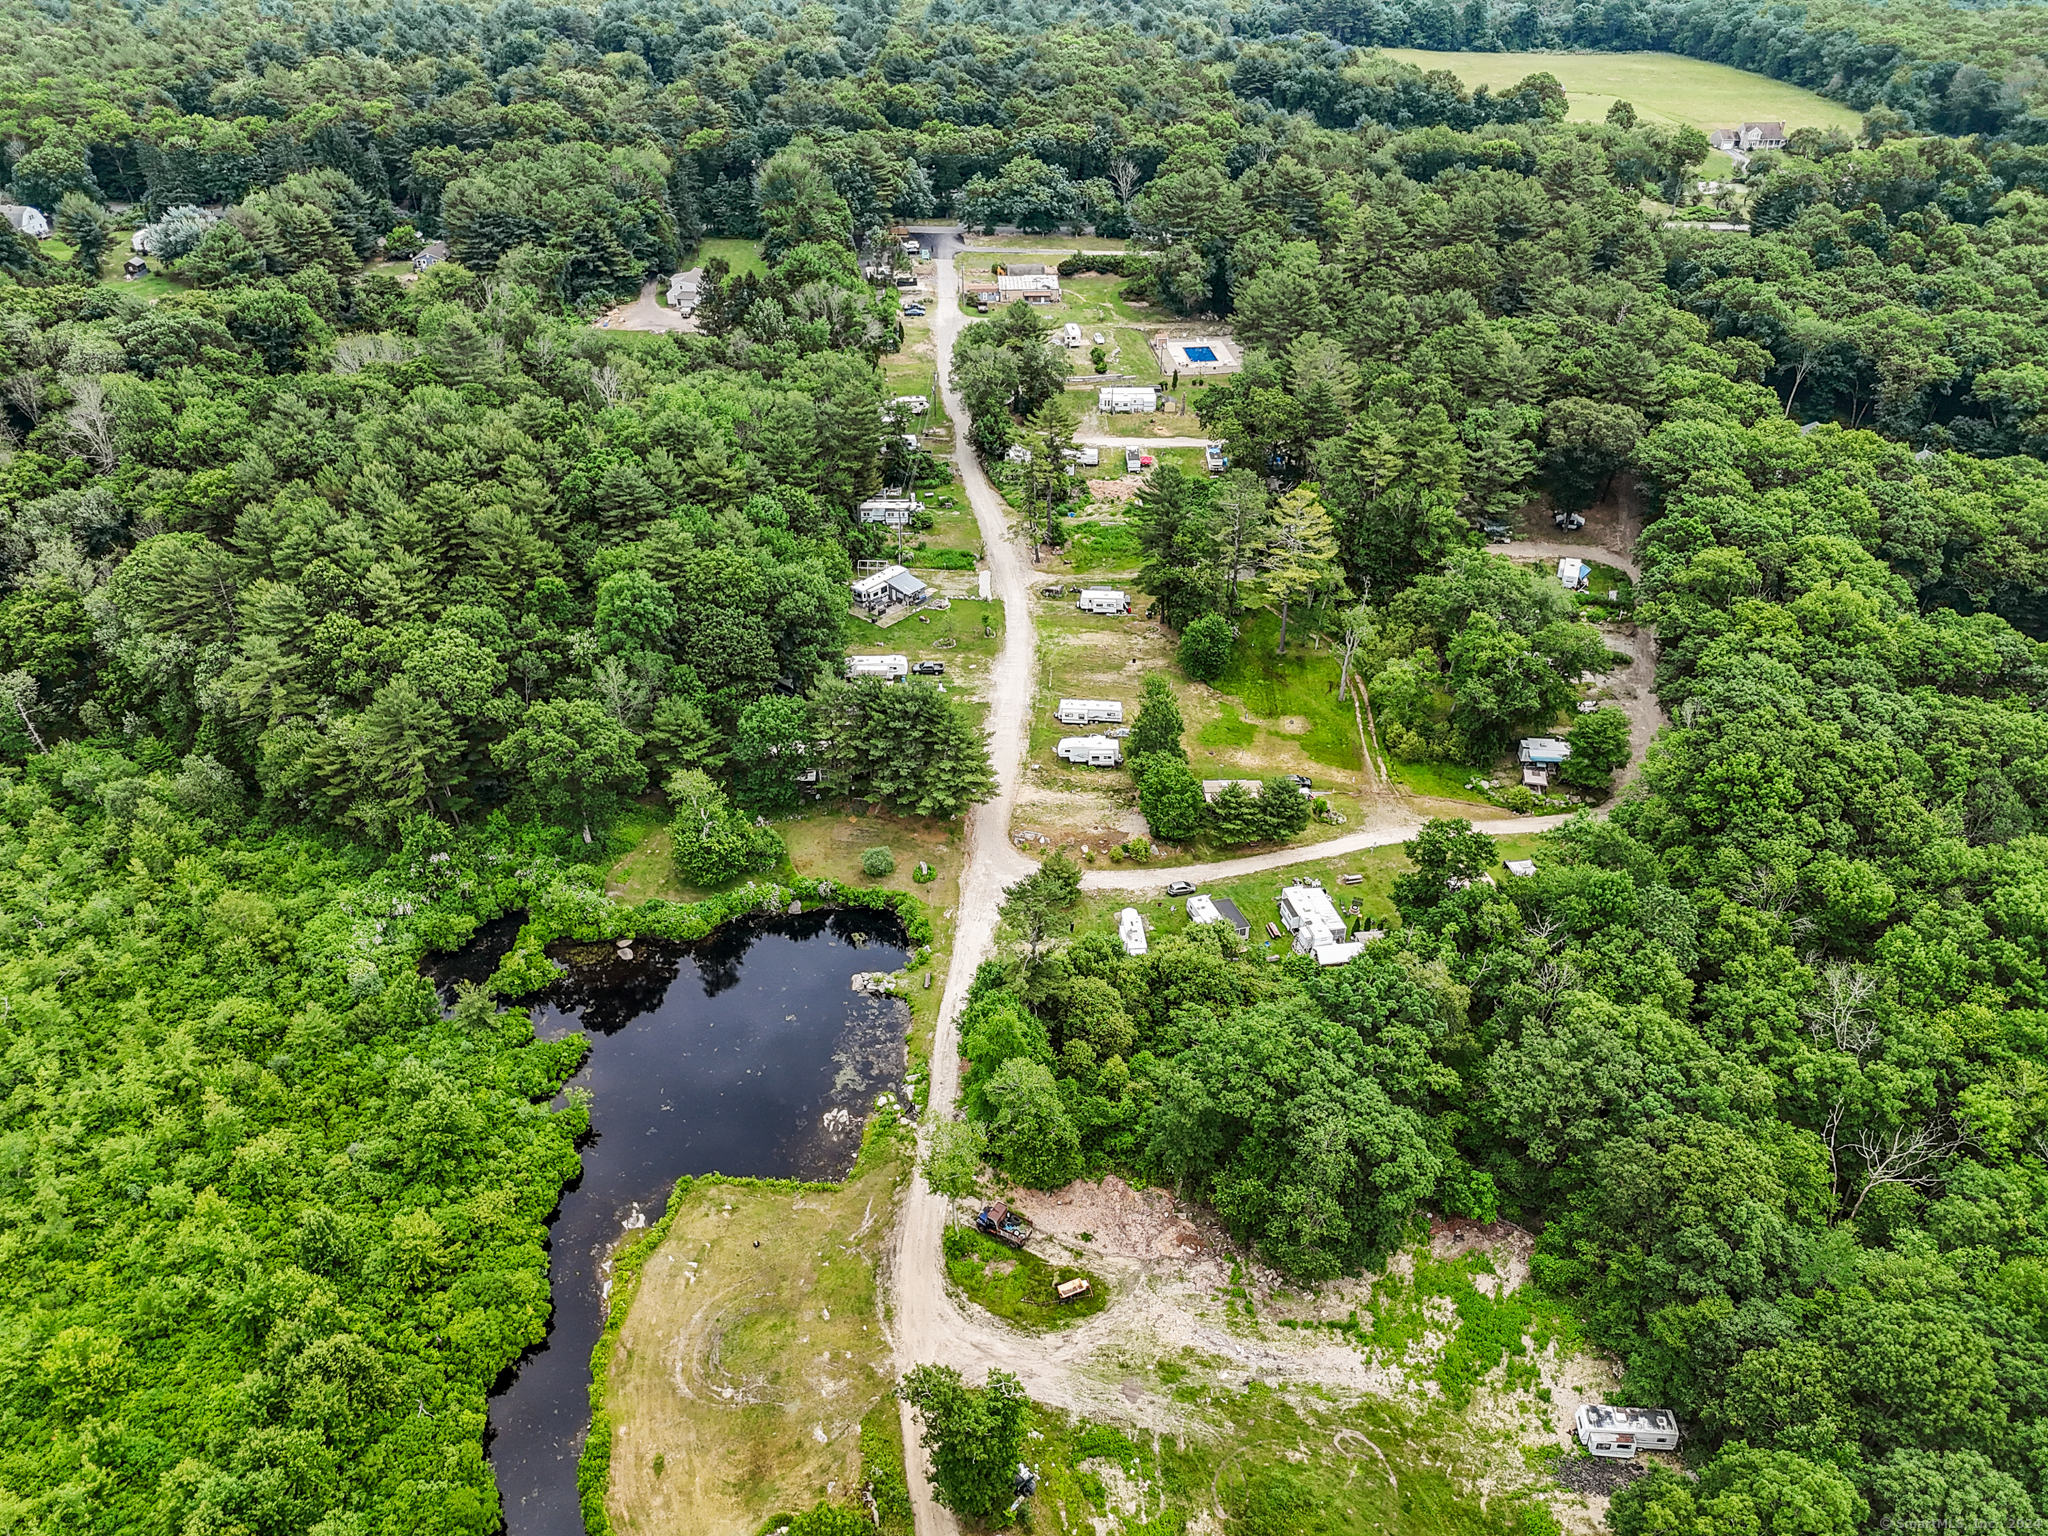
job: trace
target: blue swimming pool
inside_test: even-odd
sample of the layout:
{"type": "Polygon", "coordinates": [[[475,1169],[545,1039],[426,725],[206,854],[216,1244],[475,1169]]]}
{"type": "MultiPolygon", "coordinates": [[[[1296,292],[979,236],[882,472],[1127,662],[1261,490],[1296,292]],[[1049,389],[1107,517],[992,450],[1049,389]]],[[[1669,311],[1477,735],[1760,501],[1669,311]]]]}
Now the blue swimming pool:
{"type": "Polygon", "coordinates": [[[1212,363],[1217,360],[1214,348],[1207,346],[1189,346],[1184,349],[1187,360],[1192,363],[1212,363]]]}

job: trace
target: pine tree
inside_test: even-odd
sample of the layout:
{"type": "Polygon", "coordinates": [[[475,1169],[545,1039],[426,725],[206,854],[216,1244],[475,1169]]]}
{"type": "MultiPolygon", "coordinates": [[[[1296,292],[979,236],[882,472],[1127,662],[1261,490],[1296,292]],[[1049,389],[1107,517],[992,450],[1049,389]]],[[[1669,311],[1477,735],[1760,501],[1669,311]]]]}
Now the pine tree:
{"type": "Polygon", "coordinates": [[[1185,759],[1185,751],[1181,740],[1184,723],[1177,701],[1169,684],[1157,673],[1147,676],[1143,685],[1143,700],[1125,750],[1131,757],[1161,753],[1185,759]]]}

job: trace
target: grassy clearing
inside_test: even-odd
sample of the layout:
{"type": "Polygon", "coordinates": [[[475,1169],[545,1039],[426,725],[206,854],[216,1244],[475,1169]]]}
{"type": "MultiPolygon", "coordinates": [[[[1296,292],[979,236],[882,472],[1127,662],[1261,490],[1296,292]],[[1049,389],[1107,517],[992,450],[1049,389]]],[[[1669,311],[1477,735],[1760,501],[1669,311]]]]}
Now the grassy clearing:
{"type": "Polygon", "coordinates": [[[722,257],[728,262],[732,275],[740,275],[750,271],[766,276],[767,268],[758,241],[736,238],[709,238],[702,241],[697,254],[697,265],[702,265],[715,257],[722,257]]]}
{"type": "Polygon", "coordinates": [[[1041,1331],[1065,1327],[1103,1310],[1110,1300],[1107,1284],[1092,1272],[1073,1266],[1054,1266],[1028,1251],[1014,1251],[965,1225],[948,1226],[945,1237],[946,1267],[949,1280],[973,1303],[1014,1324],[1041,1331]],[[1071,1302],[1060,1304],[1053,1287],[1073,1279],[1088,1280],[1090,1291],[1071,1302]]]}
{"type": "Polygon", "coordinates": [[[1193,1382],[1226,1362],[1188,1352],[1154,1362],[1148,1372],[1213,1433],[1132,1434],[1033,1403],[1028,1456],[1038,1475],[1038,1491],[1028,1508],[1030,1529],[1066,1532],[1097,1530],[1156,1533],[1218,1528],[1219,1513],[1233,1530],[1301,1536],[1534,1536],[1557,1527],[1520,1494],[1482,1499],[1463,1490],[1478,1471],[1480,1455],[1460,1423],[1444,1413],[1420,1414],[1386,1399],[1342,1406],[1312,1394],[1283,1398],[1263,1385],[1199,1387],[1193,1382]]]}
{"type": "Polygon", "coordinates": [[[1487,816],[1499,814],[1498,809],[1479,792],[1464,787],[1468,778],[1492,776],[1492,768],[1431,761],[1405,762],[1390,758],[1386,761],[1390,772],[1397,783],[1415,795],[1443,800],[1465,802],[1485,809],[1487,816]]]}
{"type": "Polygon", "coordinates": [[[1460,53],[1388,48],[1382,53],[1426,70],[1449,69],[1470,89],[1485,84],[1498,92],[1537,72],[1550,72],[1568,92],[1570,120],[1601,121],[1615,100],[1628,100],[1640,116],[1669,125],[1689,125],[1704,129],[1758,120],[1784,120],[1788,127],[1838,127],[1855,134],[1860,128],[1859,112],[1800,88],[1727,66],[1659,52],[1595,53],[1460,53]]]}
{"type": "Polygon", "coordinates": [[[1125,524],[1105,524],[1094,521],[1077,521],[1068,530],[1068,541],[1063,551],[1063,558],[1070,569],[1077,573],[1118,572],[1135,571],[1139,560],[1140,548],[1136,531],[1125,524]]]}
{"type": "Polygon", "coordinates": [[[1296,738],[1303,754],[1318,763],[1355,773],[1362,765],[1355,718],[1351,706],[1336,694],[1341,658],[1327,649],[1309,650],[1307,638],[1296,630],[1287,655],[1275,654],[1280,621],[1276,613],[1259,613],[1246,617],[1227,671],[1217,682],[1218,691],[1241,698],[1248,713],[1277,723],[1271,729],[1296,738]]]}
{"type": "MultiPolygon", "coordinates": [[[[680,1181],[665,1234],[646,1262],[610,1357],[606,1402],[613,1429],[609,1507],[614,1530],[678,1530],[748,1536],[766,1511],[803,1509],[835,1488],[841,1498],[857,1485],[868,1452],[866,1423],[877,1408],[888,1408],[894,1370],[883,1331],[877,1273],[911,1164],[908,1133],[890,1120],[873,1124],[852,1178],[838,1186],[707,1178],[680,1181]]],[[[876,1463],[901,1469],[900,1444],[877,1447],[876,1463]]]]}

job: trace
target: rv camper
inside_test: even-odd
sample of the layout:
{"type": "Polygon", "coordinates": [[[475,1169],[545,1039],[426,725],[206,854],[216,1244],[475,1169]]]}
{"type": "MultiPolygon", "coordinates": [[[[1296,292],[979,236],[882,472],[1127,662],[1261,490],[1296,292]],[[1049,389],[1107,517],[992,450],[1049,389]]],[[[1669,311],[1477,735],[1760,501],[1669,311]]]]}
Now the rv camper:
{"type": "Polygon", "coordinates": [[[851,680],[876,676],[890,683],[900,681],[907,675],[909,664],[906,656],[899,654],[881,654],[877,655],[855,655],[847,657],[847,677],[851,680]]]}
{"type": "Polygon", "coordinates": [[[1078,323],[1068,322],[1063,327],[1062,336],[1063,344],[1070,348],[1079,347],[1082,343],[1082,331],[1078,323]]]}
{"type": "Polygon", "coordinates": [[[1111,701],[1076,699],[1061,699],[1056,716],[1060,723],[1070,725],[1123,724],[1123,707],[1120,702],[1111,701]]]}
{"type": "Polygon", "coordinates": [[[1076,607],[1082,611],[1099,615],[1110,615],[1125,614],[1131,610],[1127,595],[1120,589],[1090,587],[1082,589],[1076,607]]]}
{"type": "Polygon", "coordinates": [[[1098,735],[1078,737],[1063,738],[1057,743],[1056,754],[1062,761],[1094,767],[1121,767],[1123,757],[1120,745],[1114,738],[1098,735]]]}
{"type": "Polygon", "coordinates": [[[1575,1432],[1586,1450],[1593,1456],[1615,1459],[1633,1459],[1638,1449],[1675,1450],[1679,1442],[1679,1428],[1675,1415],[1666,1409],[1588,1405],[1580,1406],[1575,1417],[1575,1432]]]}
{"type": "Polygon", "coordinates": [[[1119,940],[1127,955],[1137,957],[1146,955],[1148,948],[1147,939],[1142,915],[1134,907],[1126,907],[1120,911],[1118,918],[1119,940]]]}

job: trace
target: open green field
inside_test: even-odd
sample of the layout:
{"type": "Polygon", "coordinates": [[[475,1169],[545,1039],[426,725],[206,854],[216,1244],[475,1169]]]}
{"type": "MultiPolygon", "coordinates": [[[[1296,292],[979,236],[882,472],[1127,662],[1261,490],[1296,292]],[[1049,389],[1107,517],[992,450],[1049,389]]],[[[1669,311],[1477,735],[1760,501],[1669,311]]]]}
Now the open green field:
{"type": "Polygon", "coordinates": [[[728,263],[732,274],[739,275],[750,271],[765,275],[767,269],[761,255],[761,247],[758,241],[735,238],[708,238],[701,242],[695,265],[700,266],[714,257],[723,257],[728,263]]]}
{"type": "Polygon", "coordinates": [[[1449,69],[1470,89],[1485,85],[1498,92],[1537,72],[1553,75],[1569,95],[1571,120],[1601,121],[1615,100],[1629,100],[1640,117],[1673,125],[1691,125],[1705,130],[1759,120],[1783,120],[1788,127],[1840,127],[1853,133],[1860,127],[1861,115],[1853,109],[1797,87],[1727,66],[1659,52],[1485,53],[1384,48],[1383,54],[1426,70],[1449,69]]]}

